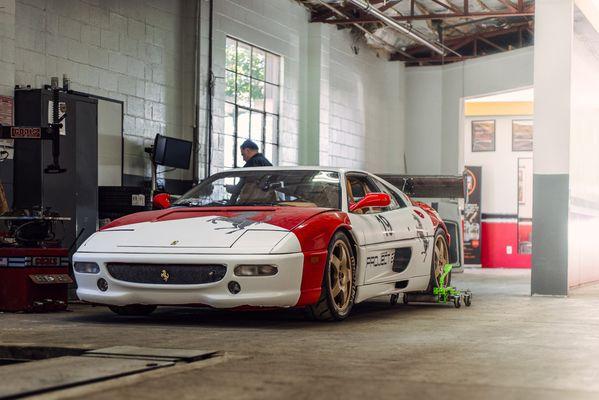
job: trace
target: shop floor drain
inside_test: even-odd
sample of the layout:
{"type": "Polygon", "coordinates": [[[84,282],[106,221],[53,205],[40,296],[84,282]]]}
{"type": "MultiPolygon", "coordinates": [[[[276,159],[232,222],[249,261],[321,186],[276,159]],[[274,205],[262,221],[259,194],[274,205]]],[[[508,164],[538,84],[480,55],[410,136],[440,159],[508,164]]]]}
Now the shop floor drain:
{"type": "Polygon", "coordinates": [[[0,346],[0,358],[5,360],[0,369],[0,399],[17,399],[109,380],[162,368],[166,368],[183,363],[192,363],[218,356],[219,352],[190,349],[177,349],[147,348],[131,346],[121,346],[91,350],[70,348],[17,346],[0,346]]]}

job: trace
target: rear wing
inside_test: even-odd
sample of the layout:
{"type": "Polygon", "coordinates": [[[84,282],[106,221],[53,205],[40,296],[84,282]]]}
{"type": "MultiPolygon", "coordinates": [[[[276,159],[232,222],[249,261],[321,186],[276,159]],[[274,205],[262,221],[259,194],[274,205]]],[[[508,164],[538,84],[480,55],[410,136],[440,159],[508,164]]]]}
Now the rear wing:
{"type": "Polygon", "coordinates": [[[409,175],[387,174],[375,174],[379,177],[387,181],[411,197],[420,198],[464,198],[464,177],[460,175],[409,175]]]}

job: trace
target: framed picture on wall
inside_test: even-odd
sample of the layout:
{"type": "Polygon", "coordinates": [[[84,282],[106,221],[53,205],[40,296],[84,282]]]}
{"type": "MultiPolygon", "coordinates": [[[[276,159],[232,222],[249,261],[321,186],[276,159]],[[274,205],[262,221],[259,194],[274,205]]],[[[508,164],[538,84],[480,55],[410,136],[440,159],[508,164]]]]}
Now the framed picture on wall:
{"type": "Polygon", "coordinates": [[[512,151],[533,151],[533,120],[512,120],[512,151]]]}
{"type": "Polygon", "coordinates": [[[482,121],[473,121],[471,126],[472,130],[472,152],[480,152],[495,151],[495,120],[486,120],[482,121]]]}

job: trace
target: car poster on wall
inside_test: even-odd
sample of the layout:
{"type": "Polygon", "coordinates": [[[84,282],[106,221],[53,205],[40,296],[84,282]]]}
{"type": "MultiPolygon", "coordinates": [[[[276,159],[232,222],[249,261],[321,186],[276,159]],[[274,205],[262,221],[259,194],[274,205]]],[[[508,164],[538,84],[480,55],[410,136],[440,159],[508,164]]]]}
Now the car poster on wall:
{"type": "Polygon", "coordinates": [[[512,123],[512,151],[533,151],[533,120],[513,120],[512,123]]]}
{"type": "Polygon", "coordinates": [[[482,167],[478,166],[466,166],[464,171],[465,179],[465,188],[464,225],[464,233],[463,237],[464,245],[464,263],[471,265],[481,265],[481,187],[482,167]]]}
{"type": "Polygon", "coordinates": [[[471,129],[472,137],[472,152],[490,152],[495,151],[495,120],[486,120],[484,121],[472,121],[471,129]]]}

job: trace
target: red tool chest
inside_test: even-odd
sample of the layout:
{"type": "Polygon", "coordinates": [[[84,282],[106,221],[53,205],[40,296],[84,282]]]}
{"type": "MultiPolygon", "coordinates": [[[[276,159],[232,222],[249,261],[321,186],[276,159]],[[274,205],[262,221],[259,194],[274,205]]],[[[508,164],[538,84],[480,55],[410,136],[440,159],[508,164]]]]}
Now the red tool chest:
{"type": "Polygon", "coordinates": [[[67,308],[68,292],[68,284],[73,282],[69,275],[69,266],[68,249],[64,248],[0,248],[0,311],[26,311],[26,312],[63,310],[67,308]]]}

